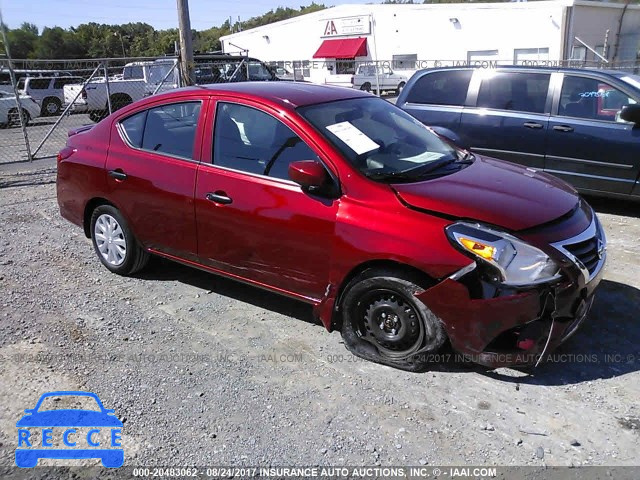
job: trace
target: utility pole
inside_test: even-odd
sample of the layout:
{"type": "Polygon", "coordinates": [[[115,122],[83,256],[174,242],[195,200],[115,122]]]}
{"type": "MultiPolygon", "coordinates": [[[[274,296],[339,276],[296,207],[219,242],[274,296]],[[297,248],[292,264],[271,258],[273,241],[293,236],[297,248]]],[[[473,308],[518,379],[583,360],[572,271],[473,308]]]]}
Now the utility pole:
{"type": "Polygon", "coordinates": [[[177,0],[179,27],[181,72],[184,85],[192,85],[194,77],[193,72],[194,62],[193,58],[192,37],[190,22],[188,3],[188,0],[177,0]]]}

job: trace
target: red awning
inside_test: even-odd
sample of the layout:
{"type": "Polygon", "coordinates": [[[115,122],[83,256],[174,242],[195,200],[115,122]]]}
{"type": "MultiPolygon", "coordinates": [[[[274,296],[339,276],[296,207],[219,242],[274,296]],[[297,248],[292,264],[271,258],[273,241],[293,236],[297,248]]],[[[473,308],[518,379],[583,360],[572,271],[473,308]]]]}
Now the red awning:
{"type": "Polygon", "coordinates": [[[312,58],[324,58],[347,59],[352,59],[356,57],[367,56],[367,38],[350,38],[346,39],[332,39],[324,40],[312,58]]]}

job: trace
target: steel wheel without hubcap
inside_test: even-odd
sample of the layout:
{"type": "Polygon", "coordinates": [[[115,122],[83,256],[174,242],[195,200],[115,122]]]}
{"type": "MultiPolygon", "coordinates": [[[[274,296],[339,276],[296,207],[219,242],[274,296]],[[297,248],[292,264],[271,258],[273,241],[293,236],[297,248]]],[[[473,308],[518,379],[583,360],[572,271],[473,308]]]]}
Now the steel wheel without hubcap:
{"type": "Polygon", "coordinates": [[[423,343],[424,337],[424,329],[418,313],[410,303],[400,293],[386,289],[378,289],[370,291],[363,295],[357,308],[356,317],[358,321],[357,330],[361,339],[373,344],[384,355],[391,358],[405,358],[418,350],[423,343]]]}
{"type": "Polygon", "coordinates": [[[100,254],[107,263],[116,267],[122,265],[126,258],[127,250],[127,245],[124,232],[116,219],[112,216],[108,214],[101,214],[96,220],[94,228],[94,236],[96,244],[100,254]]]}

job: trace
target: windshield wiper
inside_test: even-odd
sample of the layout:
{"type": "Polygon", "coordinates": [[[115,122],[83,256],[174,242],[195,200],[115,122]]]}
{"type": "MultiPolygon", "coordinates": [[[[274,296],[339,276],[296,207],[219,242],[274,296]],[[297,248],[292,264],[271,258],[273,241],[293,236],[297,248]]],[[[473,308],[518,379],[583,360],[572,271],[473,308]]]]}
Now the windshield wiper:
{"type": "Polygon", "coordinates": [[[414,181],[428,177],[438,175],[437,171],[443,167],[452,163],[465,164],[471,164],[475,158],[472,154],[467,153],[461,158],[451,158],[453,157],[443,158],[403,170],[397,171],[383,172],[379,171],[375,172],[364,172],[367,177],[376,180],[392,179],[395,180],[409,180],[414,181]]]}
{"type": "Polygon", "coordinates": [[[446,165],[456,162],[457,158],[446,157],[434,161],[423,164],[407,169],[396,172],[402,175],[407,175],[416,178],[420,177],[435,171],[446,165]]]}

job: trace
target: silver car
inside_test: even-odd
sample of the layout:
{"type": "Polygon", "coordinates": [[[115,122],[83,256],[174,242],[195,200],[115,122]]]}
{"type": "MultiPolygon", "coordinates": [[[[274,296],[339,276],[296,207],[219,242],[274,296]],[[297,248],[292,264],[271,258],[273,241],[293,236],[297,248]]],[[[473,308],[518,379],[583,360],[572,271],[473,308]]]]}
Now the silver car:
{"type": "MultiPolygon", "coordinates": [[[[18,110],[16,102],[16,96],[12,93],[0,92],[0,127],[5,128],[11,126],[20,125],[20,120],[18,114],[18,110]]],[[[40,116],[41,108],[39,104],[31,97],[27,95],[21,95],[19,97],[22,109],[23,118],[25,125],[32,119],[40,116]]]]}

